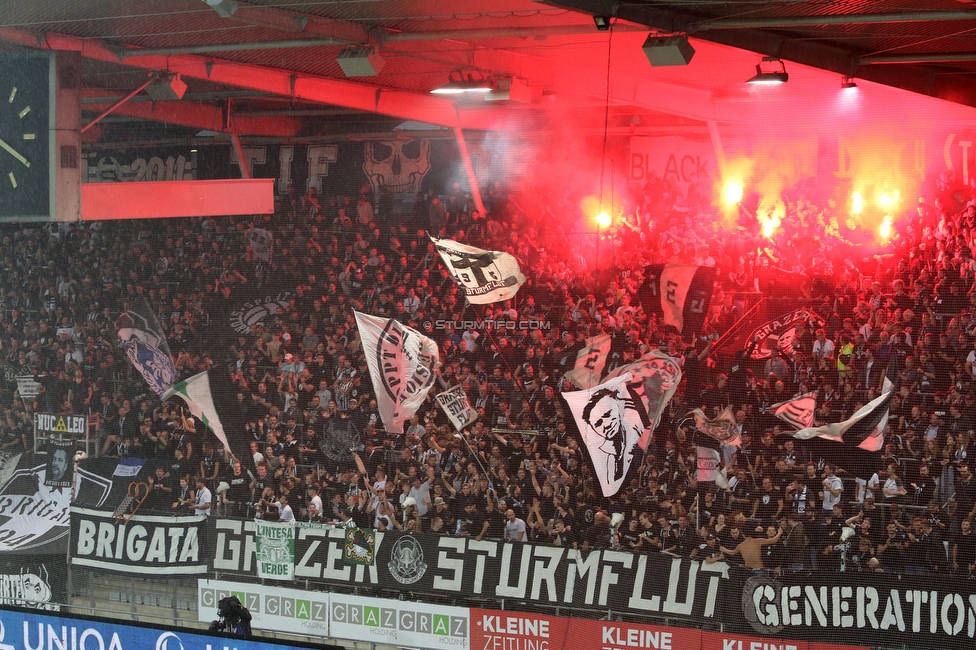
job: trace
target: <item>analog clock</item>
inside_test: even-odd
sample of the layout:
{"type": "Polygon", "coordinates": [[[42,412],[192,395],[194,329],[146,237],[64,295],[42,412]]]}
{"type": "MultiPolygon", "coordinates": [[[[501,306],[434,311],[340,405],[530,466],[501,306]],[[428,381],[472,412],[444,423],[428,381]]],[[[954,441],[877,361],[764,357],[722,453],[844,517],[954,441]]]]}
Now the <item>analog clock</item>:
{"type": "Polygon", "coordinates": [[[52,53],[18,53],[0,54],[0,157],[0,221],[51,220],[54,213],[53,175],[54,105],[54,59],[52,53]]]}

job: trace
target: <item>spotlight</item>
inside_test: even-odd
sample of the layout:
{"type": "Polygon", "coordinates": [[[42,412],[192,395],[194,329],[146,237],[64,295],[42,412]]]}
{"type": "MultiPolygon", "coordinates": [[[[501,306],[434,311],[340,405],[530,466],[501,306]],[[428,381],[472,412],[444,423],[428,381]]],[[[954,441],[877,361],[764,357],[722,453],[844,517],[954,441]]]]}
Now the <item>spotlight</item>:
{"type": "Polygon", "coordinates": [[[208,5],[217,13],[222,17],[229,17],[235,14],[238,7],[237,2],[230,0],[205,0],[206,4],[208,5]]]}
{"type": "Polygon", "coordinates": [[[758,85],[774,85],[786,83],[790,77],[785,69],[785,65],[783,61],[777,57],[763,57],[760,63],[756,65],[756,75],[747,80],[747,83],[758,85]]]}
{"type": "Polygon", "coordinates": [[[854,80],[852,76],[844,76],[842,80],[841,89],[853,89],[858,87],[854,80]]]}
{"type": "Polygon", "coordinates": [[[430,91],[433,94],[454,94],[477,93],[488,93],[495,89],[495,86],[491,79],[479,73],[469,73],[465,74],[459,71],[454,71],[450,73],[448,83],[430,91]]]}
{"type": "Polygon", "coordinates": [[[611,23],[611,17],[602,15],[594,15],[593,18],[597,30],[602,31],[606,31],[610,29],[611,23]]]}
{"type": "Polygon", "coordinates": [[[384,61],[374,47],[360,47],[352,46],[341,51],[337,57],[337,62],[346,77],[377,76],[383,68],[384,61]]]}
{"type": "Polygon", "coordinates": [[[694,56],[695,51],[686,35],[682,34],[662,36],[651,34],[646,40],[642,48],[651,65],[655,67],[688,65],[694,56]]]}
{"type": "Polygon", "coordinates": [[[157,76],[155,80],[146,88],[146,92],[153,101],[176,101],[181,100],[185,93],[188,85],[182,81],[180,72],[173,74],[164,74],[157,76]]]}

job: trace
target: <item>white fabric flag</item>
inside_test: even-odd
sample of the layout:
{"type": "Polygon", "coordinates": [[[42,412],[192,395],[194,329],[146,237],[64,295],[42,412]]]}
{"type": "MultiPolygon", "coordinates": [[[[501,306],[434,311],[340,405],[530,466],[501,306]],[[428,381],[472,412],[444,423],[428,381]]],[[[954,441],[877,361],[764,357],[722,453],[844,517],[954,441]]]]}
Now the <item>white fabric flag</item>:
{"type": "Polygon", "coordinates": [[[469,398],[461,385],[457,385],[435,396],[436,401],[449,418],[456,430],[460,432],[463,428],[478,420],[479,414],[470,404],[469,398]]]}
{"type": "Polygon", "coordinates": [[[270,263],[272,254],[272,249],[274,241],[272,233],[267,230],[259,228],[251,228],[245,231],[244,236],[246,242],[251,248],[257,258],[266,263],[270,263]]]}
{"type": "Polygon", "coordinates": [[[803,429],[811,427],[813,422],[816,406],[817,391],[812,391],[789,400],[772,405],[769,409],[769,413],[788,423],[797,429],[803,429]]]}
{"type": "Polygon", "coordinates": [[[819,427],[802,429],[791,433],[794,438],[802,440],[821,437],[840,442],[844,441],[844,436],[850,432],[847,440],[868,451],[878,451],[883,447],[884,431],[887,421],[891,398],[894,392],[892,384],[886,377],[883,384],[884,393],[863,406],[845,421],[825,424],[819,427]]]}
{"type": "Polygon", "coordinates": [[[627,386],[632,377],[628,372],[591,389],[571,392],[563,392],[562,396],[570,407],[601,486],[604,497],[614,496],[622,487],[633,459],[634,452],[645,429],[643,419],[627,386]]]}
{"type": "Polygon", "coordinates": [[[610,334],[601,334],[587,339],[584,346],[578,353],[574,368],[563,375],[576,386],[582,389],[591,388],[599,383],[606,363],[607,356],[610,350],[612,340],[610,334]]]}
{"type": "Polygon", "coordinates": [[[437,251],[471,304],[487,304],[512,299],[525,281],[516,258],[507,253],[480,249],[450,240],[431,237],[437,251]]]}
{"type": "Polygon", "coordinates": [[[713,481],[720,489],[728,488],[728,482],[722,466],[722,453],[720,448],[709,446],[697,446],[697,480],[701,482],[713,481]]]}
{"type": "Polygon", "coordinates": [[[741,447],[741,440],[737,422],[731,406],[727,406],[715,419],[708,419],[701,409],[694,409],[690,412],[694,417],[696,428],[702,433],[722,443],[735,447],[741,447]]]}
{"type": "Polygon", "coordinates": [[[404,423],[412,417],[423,403],[433,384],[435,367],[438,361],[438,347],[431,339],[393,319],[372,316],[354,311],[381,417],[387,432],[403,433],[404,423]]]}
{"type": "MultiPolygon", "coordinates": [[[[161,395],[160,399],[164,401],[172,397],[177,396],[183,399],[191,413],[198,418],[208,427],[212,430],[225,449],[231,449],[230,445],[218,412],[218,408],[211,389],[209,371],[205,371],[175,384],[161,395]]],[[[224,409],[225,405],[221,404],[220,408],[224,409]]]]}
{"type": "Polygon", "coordinates": [[[676,391],[682,376],[681,368],[673,358],[657,350],[651,350],[636,361],[620,367],[607,375],[606,380],[628,374],[632,376],[627,387],[640,399],[640,405],[646,415],[648,426],[640,441],[640,447],[646,450],[651,434],[660,423],[662,413],[676,391]]]}

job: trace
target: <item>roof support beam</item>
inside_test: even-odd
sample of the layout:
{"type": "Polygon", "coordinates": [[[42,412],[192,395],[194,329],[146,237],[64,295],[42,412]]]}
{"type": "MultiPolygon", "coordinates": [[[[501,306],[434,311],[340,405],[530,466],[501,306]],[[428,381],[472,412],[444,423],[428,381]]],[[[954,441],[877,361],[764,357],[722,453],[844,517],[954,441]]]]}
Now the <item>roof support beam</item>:
{"type": "Polygon", "coordinates": [[[875,55],[867,55],[857,59],[858,65],[891,64],[947,63],[958,62],[969,62],[976,61],[976,53],[972,52],[962,52],[960,53],[926,54],[875,55]]]}
{"type": "Polygon", "coordinates": [[[718,18],[699,22],[693,25],[694,33],[703,31],[750,28],[762,29],[807,26],[834,25],[874,24],[937,21],[976,21],[976,11],[968,10],[950,10],[944,11],[896,12],[887,13],[842,14],[815,16],[787,16],[771,18],[736,19],[718,18]]]}
{"type": "MultiPolygon", "coordinates": [[[[218,106],[189,102],[185,101],[127,102],[116,108],[113,112],[121,115],[223,133],[275,137],[295,137],[300,131],[303,122],[299,118],[285,117],[255,117],[231,115],[229,126],[225,124],[223,109],[218,106]]],[[[111,105],[110,101],[82,103],[83,110],[101,112],[111,105]]],[[[83,89],[83,97],[102,98],[113,95],[110,91],[95,89],[83,89]]]]}
{"type": "MultiPolygon", "coordinates": [[[[510,122],[510,111],[497,106],[472,108],[462,107],[451,101],[425,94],[385,88],[347,80],[296,74],[288,71],[227,61],[190,54],[125,58],[120,64],[149,71],[178,72],[185,77],[307,101],[349,108],[365,112],[451,127],[459,126],[466,129],[491,130],[510,122]]],[[[43,49],[77,51],[85,58],[119,64],[116,51],[100,41],[49,32],[44,41],[43,49]]],[[[0,38],[27,47],[37,48],[37,36],[32,32],[0,27],[0,38]]]]}
{"type": "Polygon", "coordinates": [[[117,48],[117,53],[120,59],[149,56],[178,54],[209,53],[237,51],[248,51],[274,49],[283,49],[332,46],[345,43],[334,39],[294,39],[290,40],[264,41],[237,43],[213,44],[160,48],[117,48]]]}

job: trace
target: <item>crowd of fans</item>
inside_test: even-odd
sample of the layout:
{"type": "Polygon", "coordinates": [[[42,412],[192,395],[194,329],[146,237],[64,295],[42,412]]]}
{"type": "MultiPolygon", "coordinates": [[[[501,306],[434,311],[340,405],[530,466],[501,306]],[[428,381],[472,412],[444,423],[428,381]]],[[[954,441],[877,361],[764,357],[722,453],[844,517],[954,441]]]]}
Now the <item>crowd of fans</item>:
{"type": "Polygon", "coordinates": [[[144,455],[152,469],[150,508],[173,512],[323,521],[344,525],[664,553],[780,571],[808,568],[972,574],[976,551],[971,523],[976,509],[974,406],[974,211],[968,190],[945,178],[916,210],[901,209],[891,241],[880,242],[836,208],[814,206],[801,188],[780,203],[781,226],[767,238],[756,221],[734,229],[709,206],[710,193],[697,181],[684,191],[661,179],[647,183],[633,212],[593,235],[581,235],[559,215],[574,214],[573,199],[487,187],[483,215],[457,185],[440,196],[430,190],[408,205],[364,191],[357,197],[283,196],[275,217],[3,226],[0,289],[3,429],[0,444],[7,455],[33,450],[32,412],[89,414],[97,425],[96,451],[104,456],[144,455]],[[573,388],[564,377],[582,340],[600,333],[612,334],[607,373],[658,347],[683,365],[684,380],[623,490],[604,500],[559,392],[573,388]],[[250,442],[251,455],[236,458],[175,402],[160,403],[125,359],[113,327],[114,318],[143,299],[159,317],[181,377],[207,370],[231,375],[247,426],[227,435],[250,442]],[[441,349],[437,386],[402,434],[383,430],[352,310],[395,318],[431,336],[441,349]],[[884,449],[869,460],[874,467],[834,465],[767,412],[771,404],[817,390],[816,424],[841,421],[878,394],[890,359],[898,370],[884,449]],[[715,291],[703,332],[683,337],[641,307],[642,266],[666,260],[718,267],[715,291]],[[432,247],[426,232],[517,256],[528,281],[512,302],[470,307],[432,247]],[[798,333],[791,348],[756,362],[736,349],[712,347],[759,296],[780,307],[808,306],[820,319],[798,333]],[[714,414],[732,405],[744,444],[724,450],[729,487],[697,482],[691,407],[714,414]],[[213,333],[223,309],[255,287],[294,292],[293,305],[230,343],[213,333]],[[460,383],[481,419],[456,436],[432,395],[460,383]],[[264,263],[247,244],[243,231],[254,226],[273,232],[273,261],[264,263]],[[337,429],[358,439],[355,455],[329,441],[337,429]],[[26,375],[41,385],[37,396],[20,395],[26,375]]]}

